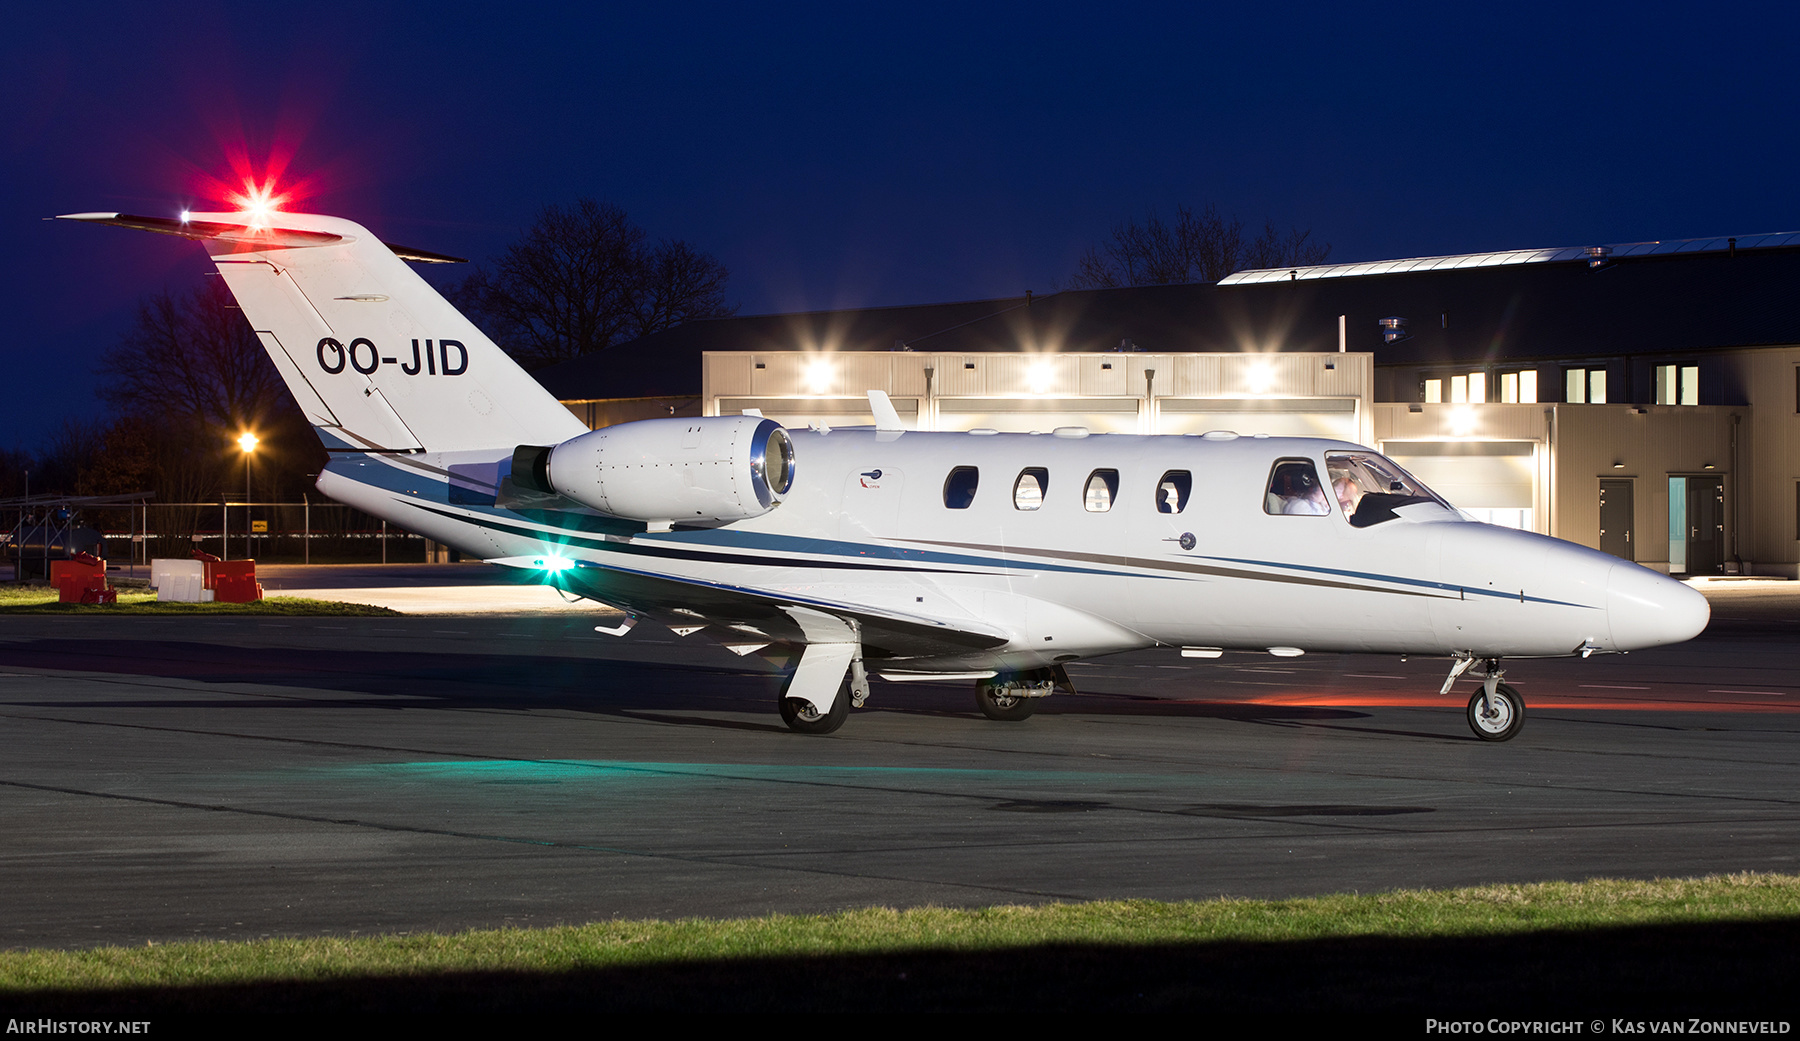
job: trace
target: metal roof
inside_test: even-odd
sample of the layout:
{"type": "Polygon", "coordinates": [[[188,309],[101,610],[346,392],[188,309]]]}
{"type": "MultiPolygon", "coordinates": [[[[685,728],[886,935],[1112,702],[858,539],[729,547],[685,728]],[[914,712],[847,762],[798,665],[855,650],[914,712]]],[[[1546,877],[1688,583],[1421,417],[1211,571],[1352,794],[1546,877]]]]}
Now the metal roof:
{"type": "Polygon", "coordinates": [[[1800,232],[1781,232],[1731,237],[1727,236],[1574,247],[1533,249],[1284,268],[1247,270],[1233,273],[1216,284],[1224,286],[1445,270],[1597,259],[1611,260],[1626,257],[1800,246],[1800,232]]]}

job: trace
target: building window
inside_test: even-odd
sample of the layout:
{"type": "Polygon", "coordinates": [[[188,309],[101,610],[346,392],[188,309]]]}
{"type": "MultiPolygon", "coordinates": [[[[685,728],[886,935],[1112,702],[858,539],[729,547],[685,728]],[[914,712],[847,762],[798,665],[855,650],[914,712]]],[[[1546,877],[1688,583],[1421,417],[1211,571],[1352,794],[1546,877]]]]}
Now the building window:
{"type": "Polygon", "coordinates": [[[1698,366],[1658,365],[1654,370],[1656,405],[1698,405],[1698,366]]]}
{"type": "MultiPolygon", "coordinates": [[[[1428,403],[1443,403],[1443,381],[1440,377],[1424,380],[1423,402],[1428,403]]],[[[1800,413],[1800,368],[1797,368],[1797,407],[1796,411],[1800,413]]]]}
{"type": "Polygon", "coordinates": [[[1500,401],[1504,403],[1534,403],[1538,402],[1537,391],[1537,370],[1523,370],[1519,372],[1499,374],[1500,401]]]}
{"type": "Polygon", "coordinates": [[[1488,376],[1486,372],[1474,372],[1466,374],[1450,376],[1446,379],[1429,379],[1425,381],[1425,401],[1429,403],[1482,403],[1489,400],[1488,376]]]}
{"type": "Polygon", "coordinates": [[[1606,403],[1606,370],[1602,368],[1573,368],[1565,370],[1566,384],[1565,400],[1570,403],[1589,403],[1602,404],[1606,403]]]}

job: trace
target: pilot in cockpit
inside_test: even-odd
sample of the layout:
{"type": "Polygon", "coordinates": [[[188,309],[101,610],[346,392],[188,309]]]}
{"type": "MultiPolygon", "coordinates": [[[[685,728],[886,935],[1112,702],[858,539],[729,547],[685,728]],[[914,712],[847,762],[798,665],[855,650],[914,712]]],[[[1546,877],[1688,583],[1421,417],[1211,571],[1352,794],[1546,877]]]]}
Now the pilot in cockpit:
{"type": "Polygon", "coordinates": [[[1297,460],[1280,462],[1275,467],[1265,501],[1265,511],[1272,514],[1295,516],[1321,516],[1329,513],[1328,503],[1312,463],[1297,460]]]}

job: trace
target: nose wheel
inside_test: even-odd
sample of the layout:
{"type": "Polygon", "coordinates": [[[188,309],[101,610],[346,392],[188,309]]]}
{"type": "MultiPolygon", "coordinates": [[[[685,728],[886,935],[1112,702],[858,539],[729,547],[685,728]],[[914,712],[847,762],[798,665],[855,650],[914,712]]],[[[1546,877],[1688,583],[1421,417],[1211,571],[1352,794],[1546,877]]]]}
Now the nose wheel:
{"type": "Polygon", "coordinates": [[[1470,727],[1481,740],[1492,742],[1503,742],[1516,737],[1523,725],[1525,714],[1524,701],[1515,688],[1502,681],[1503,673],[1499,657],[1479,658],[1467,654],[1458,656],[1440,690],[1440,696],[1449,694],[1457,680],[1479,662],[1483,665],[1484,675],[1481,689],[1469,700],[1467,714],[1470,727]]]}
{"type": "Polygon", "coordinates": [[[1516,689],[1505,683],[1497,683],[1491,695],[1485,688],[1475,693],[1468,703],[1468,719],[1473,732],[1484,741],[1497,742],[1510,740],[1520,732],[1525,718],[1525,704],[1516,689]]]}

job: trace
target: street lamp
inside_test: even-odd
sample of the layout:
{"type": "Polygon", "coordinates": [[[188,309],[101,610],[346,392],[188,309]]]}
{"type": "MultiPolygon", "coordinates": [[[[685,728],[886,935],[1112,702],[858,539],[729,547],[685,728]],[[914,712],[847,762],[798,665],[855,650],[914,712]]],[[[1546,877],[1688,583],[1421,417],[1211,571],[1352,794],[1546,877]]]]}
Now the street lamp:
{"type": "Polygon", "coordinates": [[[246,544],[245,559],[253,558],[251,542],[252,537],[251,504],[251,458],[259,442],[257,437],[253,432],[245,431],[238,437],[237,442],[244,454],[245,470],[245,501],[246,511],[245,532],[246,544]]]}

